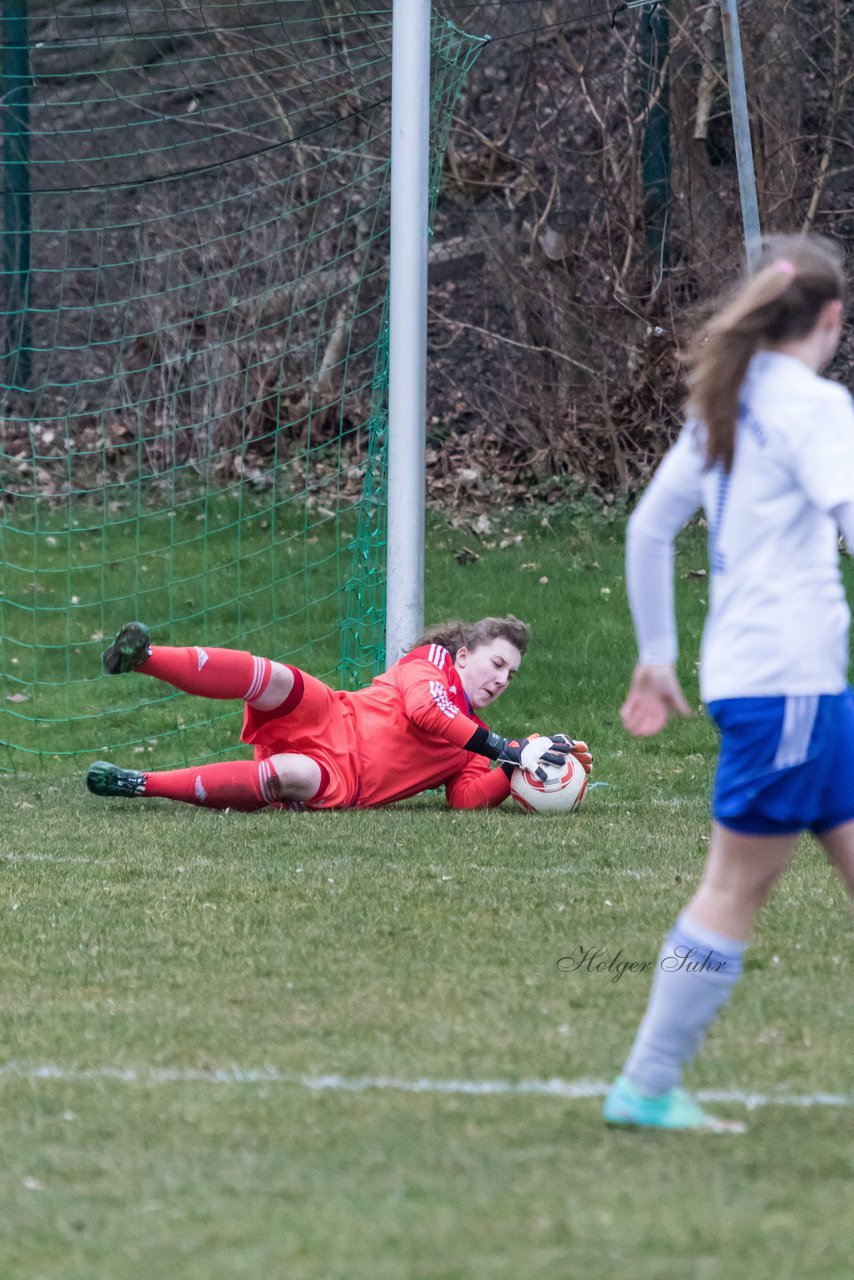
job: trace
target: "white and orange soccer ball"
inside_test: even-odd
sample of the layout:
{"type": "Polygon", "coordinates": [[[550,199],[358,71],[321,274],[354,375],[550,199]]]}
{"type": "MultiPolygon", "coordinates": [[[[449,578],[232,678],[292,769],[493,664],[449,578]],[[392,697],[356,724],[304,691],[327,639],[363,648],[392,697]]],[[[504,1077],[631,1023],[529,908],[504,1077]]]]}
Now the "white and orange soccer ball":
{"type": "Polygon", "coordinates": [[[568,755],[563,765],[542,764],[541,768],[547,773],[544,781],[531,772],[520,768],[515,769],[511,778],[511,794],[516,803],[527,811],[539,813],[572,813],[578,809],[586,791],[588,776],[580,762],[573,755],[568,755]]]}

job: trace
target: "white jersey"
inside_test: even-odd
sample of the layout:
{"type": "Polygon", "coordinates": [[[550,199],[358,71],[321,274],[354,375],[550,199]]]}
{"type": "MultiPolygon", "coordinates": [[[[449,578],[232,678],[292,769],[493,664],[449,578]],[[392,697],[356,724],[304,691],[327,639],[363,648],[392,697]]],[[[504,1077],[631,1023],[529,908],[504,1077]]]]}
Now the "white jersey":
{"type": "Polygon", "coordinates": [[[705,463],[703,425],[689,421],[662,464],[631,521],[636,568],[629,550],[628,588],[641,644],[641,661],[673,661],[676,632],[662,614],[672,605],[652,583],[654,620],[642,618],[646,604],[643,565],[655,572],[655,545],[670,547],[677,531],[702,504],[709,527],[710,599],[701,655],[701,693],[705,702],[736,697],[838,693],[846,686],[850,615],[839,572],[837,523],[831,512],[854,499],[854,406],[846,389],[816,375],[802,361],[771,351],[754,356],[741,390],[734,462],[730,473],[705,463]]]}

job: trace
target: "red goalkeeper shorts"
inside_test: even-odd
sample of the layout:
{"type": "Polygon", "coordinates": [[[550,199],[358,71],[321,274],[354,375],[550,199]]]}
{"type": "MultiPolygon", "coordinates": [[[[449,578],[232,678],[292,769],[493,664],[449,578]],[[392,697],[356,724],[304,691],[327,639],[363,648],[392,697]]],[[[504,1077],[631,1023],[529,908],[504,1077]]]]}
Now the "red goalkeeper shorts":
{"type": "Polygon", "coordinates": [[[297,668],[288,666],[294,677],[294,687],[282,706],[264,712],[246,705],[241,739],[253,746],[256,761],[282,753],[304,755],[315,761],[321,769],[321,789],[306,806],[313,809],[354,807],[359,800],[359,768],[354,719],[345,692],[335,691],[321,681],[297,668]]]}

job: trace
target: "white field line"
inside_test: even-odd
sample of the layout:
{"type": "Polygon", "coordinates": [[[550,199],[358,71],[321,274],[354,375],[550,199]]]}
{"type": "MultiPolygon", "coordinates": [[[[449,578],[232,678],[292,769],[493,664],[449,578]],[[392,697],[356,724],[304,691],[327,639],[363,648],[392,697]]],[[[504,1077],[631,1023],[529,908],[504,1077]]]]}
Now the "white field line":
{"type": "MultiPolygon", "coordinates": [[[[30,852],[2,852],[0,856],[0,860],[9,863],[85,864],[95,866],[115,867],[122,865],[119,858],[102,858],[85,855],[55,855],[30,852]]],[[[192,868],[214,865],[213,860],[201,856],[193,858],[189,864],[170,864],[166,867],[161,866],[156,869],[159,871],[166,869],[179,873],[186,871],[188,866],[192,868]]]]}
{"type": "Polygon", "coordinates": [[[0,854],[0,858],[5,862],[13,863],[42,862],[55,864],[60,863],[103,865],[110,865],[110,860],[101,858],[95,858],[85,855],[53,855],[27,852],[23,853],[8,852],[0,854]]]}
{"type": "MultiPolygon", "coordinates": [[[[160,1068],[151,1066],[74,1068],[50,1064],[10,1063],[0,1064],[0,1078],[88,1083],[109,1082],[144,1086],[195,1083],[226,1085],[277,1085],[317,1092],[361,1093],[377,1090],[423,1094],[484,1096],[507,1095],[542,1096],[571,1100],[603,1098],[609,1086],[605,1082],[588,1080],[567,1081],[557,1078],[542,1080],[466,1080],[422,1078],[407,1080],[390,1077],[346,1077],[336,1074],[314,1076],[284,1073],[272,1068],[243,1068],[235,1066],[205,1070],[188,1068],[160,1068]]],[[[802,1108],[820,1106],[854,1108],[854,1095],[819,1093],[804,1095],[723,1089],[708,1089],[693,1092],[700,1102],[738,1103],[750,1110],[763,1106],[802,1108]]]]}

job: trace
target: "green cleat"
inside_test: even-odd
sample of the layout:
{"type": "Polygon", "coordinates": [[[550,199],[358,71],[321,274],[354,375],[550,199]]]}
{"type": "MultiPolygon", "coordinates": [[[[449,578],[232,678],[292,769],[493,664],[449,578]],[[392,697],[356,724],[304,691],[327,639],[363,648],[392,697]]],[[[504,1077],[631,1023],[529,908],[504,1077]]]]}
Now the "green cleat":
{"type": "Polygon", "coordinates": [[[649,1097],[639,1093],[625,1076],[620,1076],[610,1089],[604,1102],[603,1115],[606,1122],[613,1126],[722,1133],[744,1133],[747,1126],[740,1122],[724,1120],[708,1114],[679,1088],[675,1088],[663,1096],[649,1097]]]}
{"type": "Polygon", "coordinates": [[[113,642],[103,655],[103,666],[107,674],[124,674],[136,669],[150,656],[150,638],[148,628],[142,622],[135,621],[124,624],[113,642]]]}
{"type": "Polygon", "coordinates": [[[104,761],[97,761],[90,766],[87,774],[86,785],[91,792],[99,796],[113,797],[117,796],[131,798],[145,794],[145,774],[135,770],[123,769],[104,761]]]}

